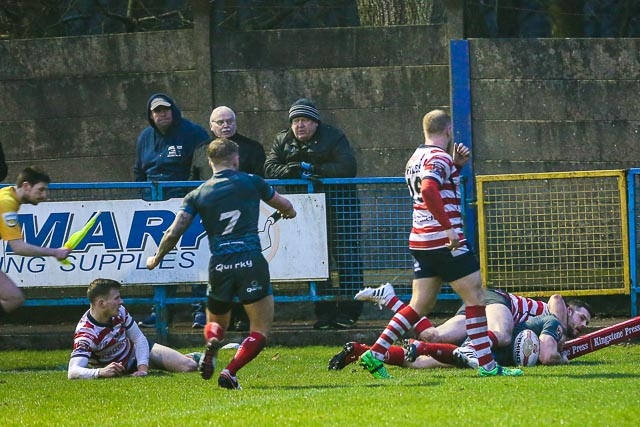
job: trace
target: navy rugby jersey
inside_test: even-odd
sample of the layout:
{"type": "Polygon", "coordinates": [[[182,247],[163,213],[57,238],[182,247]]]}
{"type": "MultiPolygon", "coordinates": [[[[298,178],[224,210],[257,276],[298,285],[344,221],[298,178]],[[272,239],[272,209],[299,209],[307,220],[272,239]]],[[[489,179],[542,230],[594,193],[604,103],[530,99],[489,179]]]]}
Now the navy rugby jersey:
{"type": "Polygon", "coordinates": [[[274,195],[276,191],[259,176],[231,170],[223,170],[191,192],[186,196],[180,209],[192,215],[199,214],[208,236],[209,244],[212,255],[217,255],[253,251],[262,251],[258,234],[258,222],[260,211],[260,200],[269,201],[274,195]]]}

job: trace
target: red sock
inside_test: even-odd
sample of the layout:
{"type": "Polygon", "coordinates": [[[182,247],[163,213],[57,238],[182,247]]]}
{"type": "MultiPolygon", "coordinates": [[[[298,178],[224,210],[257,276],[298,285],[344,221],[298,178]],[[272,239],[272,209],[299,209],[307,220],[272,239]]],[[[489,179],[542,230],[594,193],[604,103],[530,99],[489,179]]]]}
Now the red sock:
{"type": "Polygon", "coordinates": [[[487,334],[489,338],[491,343],[491,347],[495,348],[498,347],[498,339],[492,330],[488,330],[487,334]]]}
{"type": "Polygon", "coordinates": [[[258,332],[251,332],[249,336],[244,340],[231,361],[226,367],[232,376],[236,376],[236,372],[256,357],[266,345],[266,337],[258,332]]]}
{"type": "Polygon", "coordinates": [[[359,358],[363,353],[370,349],[370,346],[367,345],[362,343],[356,343],[358,342],[354,343],[354,352],[353,357],[354,355],[355,359],[359,358]]]}
{"type": "Polygon", "coordinates": [[[383,332],[375,343],[371,348],[371,351],[378,360],[383,360],[384,356],[393,343],[402,339],[402,338],[413,326],[418,321],[420,317],[410,305],[407,306],[395,314],[383,332]]]}
{"type": "Polygon", "coordinates": [[[385,355],[385,363],[391,365],[402,366],[404,362],[404,348],[395,345],[390,347],[388,351],[385,355]]]}
{"type": "Polygon", "coordinates": [[[419,341],[414,341],[413,344],[416,345],[416,355],[422,355],[429,356],[442,363],[450,365],[455,364],[456,360],[453,355],[453,351],[458,347],[452,344],[442,343],[430,343],[419,341]]]}
{"type": "Polygon", "coordinates": [[[432,328],[433,326],[432,322],[426,317],[422,317],[414,326],[414,330],[417,338],[419,338],[421,333],[427,329],[432,328]]]}
{"type": "Polygon", "coordinates": [[[203,332],[205,338],[205,342],[208,342],[211,338],[216,337],[220,342],[224,337],[224,331],[222,327],[218,323],[210,322],[205,325],[203,332]]]}

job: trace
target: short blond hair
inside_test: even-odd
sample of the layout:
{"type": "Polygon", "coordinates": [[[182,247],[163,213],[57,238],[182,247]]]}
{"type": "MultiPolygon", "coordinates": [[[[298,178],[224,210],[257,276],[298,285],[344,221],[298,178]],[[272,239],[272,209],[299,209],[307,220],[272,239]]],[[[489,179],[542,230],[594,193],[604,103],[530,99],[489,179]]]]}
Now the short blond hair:
{"type": "Polygon", "coordinates": [[[431,135],[440,134],[444,133],[451,124],[451,117],[443,110],[437,109],[429,112],[423,117],[422,123],[424,132],[427,136],[431,135]]]}

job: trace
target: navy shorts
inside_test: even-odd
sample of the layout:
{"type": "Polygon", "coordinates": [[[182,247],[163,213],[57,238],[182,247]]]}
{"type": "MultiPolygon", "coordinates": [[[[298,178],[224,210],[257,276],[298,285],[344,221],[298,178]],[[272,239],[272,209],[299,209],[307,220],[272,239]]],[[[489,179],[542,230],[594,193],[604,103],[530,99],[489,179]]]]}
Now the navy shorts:
{"type": "MultiPolygon", "coordinates": [[[[262,253],[256,251],[230,254],[222,256],[211,257],[209,265],[209,285],[207,291],[209,305],[216,302],[231,303],[236,296],[242,304],[252,303],[272,294],[268,264],[262,253]]],[[[210,310],[216,312],[218,310],[210,310]]]]}
{"type": "Polygon", "coordinates": [[[465,252],[456,256],[453,255],[454,251],[444,248],[443,249],[427,250],[412,250],[410,251],[415,260],[414,265],[414,278],[419,279],[436,277],[440,277],[445,282],[452,282],[480,270],[479,262],[470,248],[465,252]]]}

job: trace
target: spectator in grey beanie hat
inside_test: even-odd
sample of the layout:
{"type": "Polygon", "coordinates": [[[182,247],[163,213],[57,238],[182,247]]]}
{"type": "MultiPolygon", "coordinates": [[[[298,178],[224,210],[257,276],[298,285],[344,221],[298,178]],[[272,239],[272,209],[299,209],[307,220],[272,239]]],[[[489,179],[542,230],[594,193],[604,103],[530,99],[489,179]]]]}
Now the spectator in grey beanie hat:
{"type": "Polygon", "coordinates": [[[315,302],[314,307],[316,318],[313,329],[342,329],[352,327],[363,312],[363,303],[352,298],[354,291],[364,286],[363,265],[360,254],[361,220],[357,185],[349,183],[326,184],[316,179],[331,178],[351,178],[357,175],[357,163],[355,154],[345,133],[341,130],[320,120],[318,109],[309,99],[303,98],[294,102],[289,109],[289,127],[277,133],[266,157],[265,166],[265,177],[277,179],[308,179],[314,181],[314,191],[325,193],[328,226],[328,236],[330,256],[335,262],[335,267],[331,268],[338,273],[339,281],[335,283],[327,283],[318,290],[319,294],[335,296],[334,299],[315,302]]]}
{"type": "Polygon", "coordinates": [[[294,119],[298,117],[305,117],[320,123],[320,118],[318,109],[315,106],[309,99],[303,98],[294,102],[291,106],[289,110],[289,119],[290,123],[294,119]]]}

